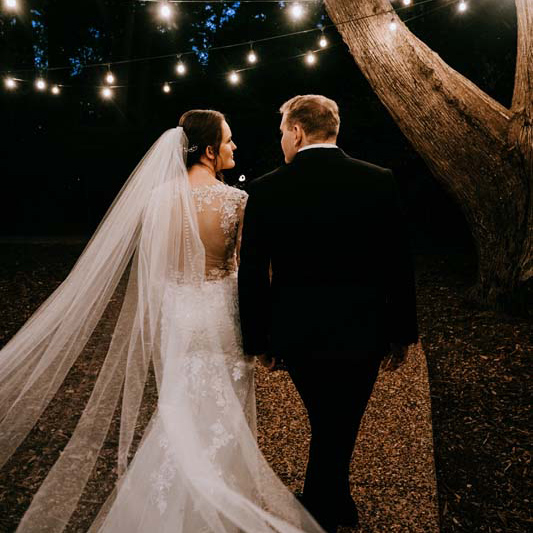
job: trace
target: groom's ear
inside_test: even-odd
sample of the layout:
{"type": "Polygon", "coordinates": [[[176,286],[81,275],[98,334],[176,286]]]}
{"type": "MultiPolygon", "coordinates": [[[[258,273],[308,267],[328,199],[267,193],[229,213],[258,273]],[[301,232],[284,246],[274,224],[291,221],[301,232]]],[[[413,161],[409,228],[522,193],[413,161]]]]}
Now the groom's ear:
{"type": "Polygon", "coordinates": [[[293,126],[293,131],[294,135],[295,145],[298,146],[302,143],[304,134],[302,127],[297,123],[296,122],[293,126]]]}

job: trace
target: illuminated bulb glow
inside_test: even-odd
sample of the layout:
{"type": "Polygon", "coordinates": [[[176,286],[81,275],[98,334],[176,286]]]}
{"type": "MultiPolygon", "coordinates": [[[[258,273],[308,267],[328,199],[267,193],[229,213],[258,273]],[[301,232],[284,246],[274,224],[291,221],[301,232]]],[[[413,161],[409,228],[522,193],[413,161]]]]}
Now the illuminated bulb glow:
{"type": "Polygon", "coordinates": [[[106,82],[109,84],[113,84],[115,80],[115,79],[114,75],[110,72],[106,75],[106,82]]]}
{"type": "Polygon", "coordinates": [[[176,70],[178,74],[183,75],[186,73],[186,68],[184,64],[180,61],[176,66],[176,70]]]}
{"type": "Polygon", "coordinates": [[[406,6],[410,5],[411,4],[411,0],[403,0],[403,4],[406,6]]]}
{"type": "Polygon", "coordinates": [[[396,22],[394,21],[392,21],[389,25],[389,29],[392,31],[396,31],[398,27],[396,22]]]}
{"type": "Polygon", "coordinates": [[[46,87],[46,82],[42,79],[37,79],[35,83],[37,89],[41,91],[43,91],[46,87]]]}
{"type": "Polygon", "coordinates": [[[314,53],[312,52],[308,52],[306,55],[305,59],[308,65],[312,65],[316,63],[316,57],[314,53]]]}
{"type": "Polygon", "coordinates": [[[168,93],[171,91],[170,85],[167,83],[166,82],[163,86],[163,92],[168,93]]]}
{"type": "Polygon", "coordinates": [[[161,5],[160,10],[160,14],[162,18],[166,19],[170,19],[170,18],[172,15],[172,10],[170,6],[166,3],[165,3],[161,5]]]}
{"type": "Polygon", "coordinates": [[[103,97],[107,99],[111,98],[113,93],[111,89],[112,88],[106,87],[102,89],[101,93],[103,97]]]}
{"type": "Polygon", "coordinates": [[[54,95],[58,95],[60,92],[59,86],[55,85],[54,85],[51,90],[51,91],[54,95]]]}
{"type": "Polygon", "coordinates": [[[5,0],[5,4],[6,8],[13,10],[17,9],[17,0],[5,0]]]}
{"type": "Polygon", "coordinates": [[[458,10],[461,12],[465,12],[467,9],[467,3],[465,1],[461,1],[458,6],[458,10]]]}
{"type": "Polygon", "coordinates": [[[321,48],[325,48],[328,44],[328,41],[325,36],[322,36],[319,41],[319,44],[321,48]]]}
{"type": "Polygon", "coordinates": [[[257,56],[254,51],[250,51],[247,57],[248,62],[252,64],[256,63],[257,61],[257,56]]]}
{"type": "Polygon", "coordinates": [[[14,89],[16,86],[16,81],[12,78],[6,78],[5,80],[5,84],[8,89],[14,89]]]}
{"type": "Polygon", "coordinates": [[[239,82],[240,78],[239,74],[237,72],[233,71],[234,72],[231,72],[229,76],[229,80],[232,84],[236,84],[239,82]]]}
{"type": "Polygon", "coordinates": [[[291,16],[294,20],[298,20],[302,18],[304,14],[304,10],[302,6],[298,3],[295,3],[291,6],[290,11],[291,16]]]}

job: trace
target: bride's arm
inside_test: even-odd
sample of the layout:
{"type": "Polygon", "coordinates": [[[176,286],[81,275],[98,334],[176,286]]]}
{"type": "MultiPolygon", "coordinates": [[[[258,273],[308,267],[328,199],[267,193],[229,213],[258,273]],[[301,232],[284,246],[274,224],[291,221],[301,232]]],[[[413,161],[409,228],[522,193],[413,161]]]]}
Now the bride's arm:
{"type": "Polygon", "coordinates": [[[241,265],[240,264],[240,252],[242,239],[243,223],[245,209],[248,197],[247,193],[245,196],[243,196],[240,202],[238,211],[239,215],[239,219],[237,232],[236,243],[236,258],[237,266],[241,265]]]}

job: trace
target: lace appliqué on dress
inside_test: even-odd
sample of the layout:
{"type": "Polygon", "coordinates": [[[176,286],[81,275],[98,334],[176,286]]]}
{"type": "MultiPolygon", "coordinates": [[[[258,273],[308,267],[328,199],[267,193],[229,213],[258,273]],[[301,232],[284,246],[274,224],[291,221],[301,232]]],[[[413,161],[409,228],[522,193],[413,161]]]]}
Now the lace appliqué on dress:
{"type": "Polygon", "coordinates": [[[246,192],[222,183],[193,188],[192,191],[198,213],[202,212],[210,206],[210,208],[221,213],[221,227],[226,237],[226,245],[230,246],[235,240],[239,221],[248,196],[246,192]],[[218,204],[215,200],[222,197],[222,201],[218,204]]]}
{"type": "Polygon", "coordinates": [[[172,481],[176,474],[176,468],[169,449],[169,444],[167,438],[162,438],[159,443],[160,447],[164,450],[164,459],[159,470],[151,475],[152,489],[151,501],[158,507],[161,516],[163,515],[167,508],[168,504],[168,491],[172,485],[172,481]]]}

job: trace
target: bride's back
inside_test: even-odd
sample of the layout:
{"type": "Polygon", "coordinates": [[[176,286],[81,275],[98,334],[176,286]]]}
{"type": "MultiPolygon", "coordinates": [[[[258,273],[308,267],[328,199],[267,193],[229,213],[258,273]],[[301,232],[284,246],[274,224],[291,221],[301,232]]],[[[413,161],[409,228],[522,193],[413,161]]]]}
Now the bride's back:
{"type": "Polygon", "coordinates": [[[205,248],[206,258],[206,279],[219,279],[231,273],[236,271],[237,264],[236,253],[247,195],[244,191],[229,186],[221,182],[214,184],[192,185],[191,189],[195,203],[199,225],[200,237],[205,248]]]}

